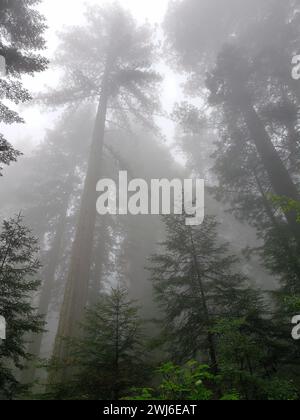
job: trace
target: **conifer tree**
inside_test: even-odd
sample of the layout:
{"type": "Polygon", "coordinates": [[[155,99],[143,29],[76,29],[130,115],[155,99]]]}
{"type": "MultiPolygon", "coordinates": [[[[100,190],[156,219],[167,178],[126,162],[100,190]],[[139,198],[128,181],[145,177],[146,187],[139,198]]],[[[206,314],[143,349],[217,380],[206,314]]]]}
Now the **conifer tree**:
{"type": "Polygon", "coordinates": [[[187,361],[200,357],[209,363],[214,373],[218,372],[218,358],[215,338],[212,331],[216,322],[224,317],[233,317],[246,315],[249,311],[259,309],[260,302],[256,292],[250,289],[246,276],[235,271],[236,258],[229,253],[229,244],[220,242],[217,233],[217,223],[214,217],[207,217],[203,225],[196,227],[187,227],[182,216],[170,216],[165,219],[167,232],[167,238],[160,253],[152,258],[151,270],[156,296],[164,312],[163,325],[163,333],[167,340],[169,351],[176,361],[187,361]]]}
{"type": "Polygon", "coordinates": [[[155,92],[160,78],[152,66],[155,55],[155,49],[150,29],[147,25],[139,27],[131,16],[118,5],[106,8],[94,7],[87,10],[87,27],[73,28],[62,35],[63,41],[59,51],[59,60],[67,71],[65,72],[61,89],[46,95],[50,103],[55,105],[76,104],[86,101],[97,102],[97,110],[80,210],[72,252],[70,267],[54,353],[62,359],[67,356],[61,338],[76,336],[77,325],[82,319],[88,298],[91,262],[93,252],[96,217],[96,186],[100,176],[100,170],[103,166],[103,152],[109,118],[114,125],[121,120],[128,123],[131,118],[138,118],[152,128],[153,112],[160,107],[155,92]]]}
{"type": "Polygon", "coordinates": [[[214,328],[217,339],[221,382],[223,390],[228,393],[233,388],[242,400],[297,400],[299,395],[298,372],[297,365],[299,357],[295,346],[285,341],[285,336],[279,328],[280,324],[274,322],[268,318],[252,313],[248,317],[236,318],[225,318],[219,321],[214,328]],[[295,359],[291,369],[288,360],[290,351],[295,359]]]}
{"type": "MultiPolygon", "coordinates": [[[[31,99],[29,92],[23,87],[19,79],[24,74],[32,75],[37,72],[45,71],[48,61],[37,52],[45,48],[45,42],[43,36],[45,29],[45,19],[35,8],[40,2],[40,0],[2,0],[0,4],[0,56],[5,67],[2,72],[6,75],[6,78],[0,76],[0,123],[9,124],[25,122],[17,113],[1,101],[8,100],[16,104],[23,103],[31,99]]],[[[11,146],[11,145],[0,132],[0,164],[8,165],[11,162],[16,160],[20,153],[11,146]]],[[[0,165],[0,177],[2,169],[0,165]]]]}
{"type": "MultiPolygon", "coordinates": [[[[41,292],[39,296],[39,314],[47,318],[51,310],[51,303],[55,304],[58,299],[56,289],[63,290],[64,282],[63,270],[58,274],[68,251],[64,245],[71,240],[73,225],[78,206],[78,201],[81,191],[81,172],[86,168],[86,153],[91,129],[91,122],[90,115],[92,111],[90,107],[78,108],[76,112],[66,112],[53,130],[48,131],[44,140],[32,156],[26,159],[26,163],[28,174],[22,181],[22,192],[17,191],[16,195],[22,198],[20,205],[25,209],[26,218],[44,245],[40,251],[43,268],[40,273],[42,283],[41,292]]],[[[29,351],[39,358],[41,354],[43,335],[34,336],[29,351]]],[[[32,366],[30,370],[23,375],[23,380],[27,382],[33,382],[36,367],[32,366]]]]}
{"type": "MultiPolygon", "coordinates": [[[[94,400],[117,400],[128,393],[133,386],[143,385],[147,372],[147,365],[143,342],[142,322],[138,314],[139,309],[134,301],[129,300],[127,289],[117,287],[111,290],[110,294],[104,295],[94,307],[87,311],[85,319],[82,325],[82,337],[73,340],[69,343],[70,349],[69,367],[75,372],[73,378],[64,383],[60,381],[51,384],[49,389],[52,394],[58,394],[63,390],[63,394],[59,396],[64,399],[69,394],[72,399],[94,400]]],[[[59,360],[57,366],[51,365],[54,369],[60,367],[59,360]]]]}
{"type": "Polygon", "coordinates": [[[218,127],[220,139],[217,144],[216,165],[214,169],[220,185],[218,197],[231,205],[234,213],[247,220],[258,229],[259,233],[274,251],[267,253],[266,260],[274,266],[279,265],[277,256],[281,254],[284,258],[284,265],[290,265],[289,274],[293,271],[293,279],[299,277],[299,226],[296,212],[291,208],[286,207],[279,214],[278,209],[268,199],[268,193],[283,196],[298,202],[299,140],[297,110],[299,106],[299,87],[291,77],[290,62],[300,38],[299,27],[299,4],[293,0],[245,1],[239,6],[234,0],[225,5],[219,0],[198,2],[194,0],[186,0],[182,2],[175,1],[168,14],[166,21],[166,27],[169,43],[174,47],[171,51],[182,69],[188,73],[192,82],[189,86],[191,95],[203,95],[204,75],[208,75],[206,83],[209,93],[208,105],[217,110],[211,122],[213,126],[218,127]],[[218,28],[212,38],[207,28],[208,22],[218,28]],[[175,29],[180,20],[185,30],[179,31],[175,29]],[[228,7],[234,7],[235,17],[228,13],[228,7]],[[202,42],[191,42],[199,38],[202,34],[202,42]],[[249,7],[249,12],[245,18],[244,12],[249,7]],[[206,36],[210,38],[208,43],[204,42],[206,36]],[[232,38],[233,28],[236,35],[232,38]],[[203,77],[199,76],[201,68],[203,77]]]}
{"type": "Polygon", "coordinates": [[[0,398],[11,399],[23,389],[18,379],[18,372],[24,368],[25,363],[31,356],[27,351],[25,335],[29,333],[40,333],[44,324],[41,319],[37,314],[31,303],[32,294],[37,291],[40,282],[34,278],[40,268],[40,264],[36,257],[38,249],[37,240],[32,236],[30,230],[23,225],[22,217],[20,215],[15,218],[3,222],[2,229],[0,236],[0,313],[5,318],[7,327],[6,339],[0,343],[0,398]]]}

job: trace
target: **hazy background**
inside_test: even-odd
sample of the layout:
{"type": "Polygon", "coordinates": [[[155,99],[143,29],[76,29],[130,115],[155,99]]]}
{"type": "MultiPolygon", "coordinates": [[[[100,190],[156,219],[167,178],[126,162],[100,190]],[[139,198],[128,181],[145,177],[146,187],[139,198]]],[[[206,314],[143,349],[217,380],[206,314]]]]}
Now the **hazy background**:
{"type": "MultiPolygon", "coordinates": [[[[58,33],[66,26],[79,25],[84,22],[84,15],[85,5],[114,3],[114,0],[45,0],[38,8],[45,17],[47,21],[48,29],[45,35],[47,42],[47,50],[43,53],[50,61],[50,67],[47,71],[40,74],[35,74],[34,77],[23,77],[24,85],[34,95],[48,86],[55,86],[59,79],[59,74],[51,65],[51,60],[53,57],[58,44],[58,33]]],[[[35,107],[33,102],[22,107],[17,108],[20,114],[25,120],[25,124],[15,124],[8,126],[1,127],[2,131],[14,147],[21,149],[26,154],[37,144],[42,140],[46,129],[51,127],[56,119],[57,114],[52,114],[41,110],[41,107],[35,107]]],[[[168,5],[168,0],[138,1],[140,0],[121,0],[121,5],[127,8],[139,22],[143,23],[146,21],[154,25],[160,25],[165,15],[168,5]]],[[[181,100],[183,97],[181,86],[182,79],[170,69],[164,62],[159,65],[159,70],[164,77],[162,96],[163,108],[167,111],[172,111],[174,103],[181,100]]],[[[173,123],[166,118],[157,120],[168,142],[172,142],[174,131],[173,123]]],[[[160,29],[158,33],[162,37],[160,29]]],[[[14,108],[12,104],[9,105],[14,108]]]]}

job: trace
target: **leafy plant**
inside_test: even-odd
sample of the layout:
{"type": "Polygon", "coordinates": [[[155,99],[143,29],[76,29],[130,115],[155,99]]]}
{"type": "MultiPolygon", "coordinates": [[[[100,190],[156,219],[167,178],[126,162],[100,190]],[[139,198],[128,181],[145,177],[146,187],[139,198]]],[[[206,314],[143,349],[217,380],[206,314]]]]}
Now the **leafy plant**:
{"type": "Polygon", "coordinates": [[[281,208],[283,212],[287,213],[288,212],[295,211],[297,214],[297,220],[300,224],[300,202],[287,198],[289,197],[284,197],[276,196],[272,195],[271,198],[272,202],[276,205],[277,205],[281,208]]]}
{"type": "Polygon", "coordinates": [[[137,389],[132,389],[133,395],[134,396],[125,398],[128,400],[194,400],[212,400],[214,395],[210,388],[215,379],[212,373],[211,375],[209,366],[200,364],[195,361],[191,361],[183,366],[176,365],[171,362],[166,363],[157,370],[157,374],[161,377],[160,384],[154,389],[149,388],[137,389]]]}

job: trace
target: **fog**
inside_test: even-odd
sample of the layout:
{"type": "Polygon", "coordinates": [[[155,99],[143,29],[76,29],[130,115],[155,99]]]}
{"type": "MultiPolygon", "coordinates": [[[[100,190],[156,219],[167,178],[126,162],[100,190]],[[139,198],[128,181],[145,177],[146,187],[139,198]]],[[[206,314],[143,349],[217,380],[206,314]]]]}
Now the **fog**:
{"type": "MultiPolygon", "coordinates": [[[[145,407],[141,401],[298,400],[300,395],[300,176],[300,6],[298,0],[112,0],[0,0],[0,93],[0,400],[102,400],[104,414],[124,414],[119,406],[105,405],[105,401],[140,401],[132,416],[145,407]]],[[[165,405],[163,414],[171,413],[172,407],[165,405]]]]}
{"type": "MultiPolygon", "coordinates": [[[[87,4],[105,4],[114,3],[114,1],[84,0],[76,0],[72,1],[72,13],[69,13],[70,3],[71,0],[48,0],[41,3],[37,8],[46,18],[48,28],[45,33],[47,50],[43,54],[51,60],[55,54],[59,38],[59,34],[65,26],[80,25],[84,22],[84,12],[87,4]]],[[[14,125],[9,127],[5,126],[2,130],[9,138],[12,144],[16,146],[32,148],[36,142],[40,142],[46,129],[52,126],[56,115],[50,115],[44,110],[31,106],[27,106],[20,109],[20,113],[26,122],[25,126],[14,125]]],[[[122,6],[130,11],[135,18],[141,23],[147,21],[154,25],[159,25],[164,18],[168,4],[167,0],[148,2],[143,2],[136,0],[127,0],[122,2],[122,6]]],[[[179,77],[169,69],[165,68],[164,63],[160,63],[162,72],[168,71],[168,77],[165,78],[163,87],[164,93],[164,102],[167,109],[171,110],[176,100],[180,100],[183,96],[179,77]]],[[[48,70],[34,77],[28,76],[23,77],[24,85],[31,91],[33,95],[50,86],[56,85],[59,77],[56,69],[51,66],[48,70]]],[[[165,119],[159,122],[171,142],[172,135],[169,135],[169,130],[172,130],[172,125],[165,119]]],[[[164,35],[160,34],[160,38],[164,35]]]]}

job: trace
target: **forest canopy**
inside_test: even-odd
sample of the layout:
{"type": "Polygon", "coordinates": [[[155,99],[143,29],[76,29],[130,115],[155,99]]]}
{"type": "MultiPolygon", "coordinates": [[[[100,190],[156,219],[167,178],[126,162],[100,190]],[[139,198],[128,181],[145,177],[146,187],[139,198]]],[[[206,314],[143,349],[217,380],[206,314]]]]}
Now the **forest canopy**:
{"type": "MultiPolygon", "coordinates": [[[[300,400],[300,6],[298,0],[163,0],[159,3],[140,0],[68,2],[60,0],[59,12],[51,0],[0,0],[0,400],[74,400],[125,401],[215,401],[300,400]]],[[[167,406],[154,414],[172,414],[173,406],[167,406]]]]}

